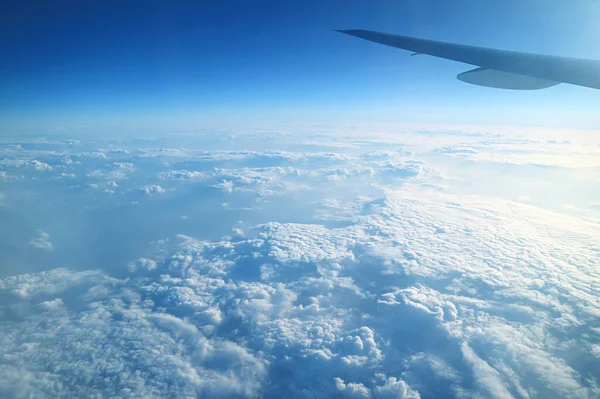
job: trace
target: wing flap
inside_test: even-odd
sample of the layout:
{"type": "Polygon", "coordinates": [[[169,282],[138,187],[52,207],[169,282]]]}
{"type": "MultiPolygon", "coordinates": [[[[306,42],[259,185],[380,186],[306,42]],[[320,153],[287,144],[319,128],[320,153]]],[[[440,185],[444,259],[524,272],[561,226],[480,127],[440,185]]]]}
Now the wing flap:
{"type": "Polygon", "coordinates": [[[456,78],[464,82],[476,85],[495,88],[515,90],[536,90],[548,88],[559,84],[559,82],[518,74],[491,69],[481,68],[477,68],[460,74],[456,78]]]}

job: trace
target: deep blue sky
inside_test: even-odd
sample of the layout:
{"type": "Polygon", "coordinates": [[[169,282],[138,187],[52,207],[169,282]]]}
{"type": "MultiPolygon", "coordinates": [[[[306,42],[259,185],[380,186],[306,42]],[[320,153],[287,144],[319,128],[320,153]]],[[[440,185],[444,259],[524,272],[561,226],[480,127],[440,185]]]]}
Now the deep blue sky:
{"type": "Polygon", "coordinates": [[[470,0],[344,1],[207,1],[185,2],[147,0],[94,2],[36,1],[12,2],[0,12],[0,115],[2,132],[48,129],[61,126],[71,129],[94,126],[146,126],[200,127],[235,122],[260,125],[314,121],[327,123],[408,122],[466,124],[523,124],[589,127],[600,127],[600,118],[595,111],[600,103],[600,91],[564,85],[538,92],[501,91],[467,85],[456,80],[455,75],[471,67],[430,57],[408,57],[408,53],[335,33],[333,29],[362,28],[499,48],[600,59],[600,2],[583,0],[481,1],[470,0]]]}

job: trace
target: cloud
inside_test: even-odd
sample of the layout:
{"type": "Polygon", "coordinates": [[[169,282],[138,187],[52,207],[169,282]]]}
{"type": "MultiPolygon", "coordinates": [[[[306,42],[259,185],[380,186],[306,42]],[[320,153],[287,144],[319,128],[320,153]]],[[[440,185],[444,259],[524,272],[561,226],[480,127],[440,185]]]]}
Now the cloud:
{"type": "Polygon", "coordinates": [[[417,392],[412,389],[404,380],[398,379],[394,377],[391,377],[386,380],[384,384],[377,386],[375,390],[377,395],[376,397],[393,399],[420,399],[421,395],[417,392]]]}
{"type": "Polygon", "coordinates": [[[52,251],[53,249],[53,245],[51,241],[50,242],[50,237],[48,233],[47,233],[42,230],[38,230],[37,235],[36,237],[31,239],[30,241],[30,245],[38,249],[48,251],[52,251]]]}
{"type": "Polygon", "coordinates": [[[389,162],[381,164],[380,163],[381,173],[385,175],[390,175],[396,177],[405,178],[414,177],[430,173],[430,174],[434,173],[432,169],[427,166],[424,162],[420,161],[406,161],[399,163],[389,162]]]}
{"type": "Polygon", "coordinates": [[[468,155],[477,154],[478,152],[467,145],[449,145],[439,148],[435,149],[435,151],[440,153],[449,154],[468,155]]]}
{"type": "Polygon", "coordinates": [[[233,182],[226,180],[224,180],[219,183],[213,185],[213,187],[221,189],[226,192],[231,193],[233,190],[234,185],[233,182]]]}
{"type": "Polygon", "coordinates": [[[147,258],[141,258],[133,262],[132,261],[129,265],[129,269],[131,272],[135,272],[137,270],[143,270],[152,271],[156,269],[157,267],[157,263],[155,260],[147,258]]]}
{"type": "Polygon", "coordinates": [[[77,176],[73,173],[66,173],[62,172],[60,176],[65,179],[75,179],[77,176]]]}
{"type": "Polygon", "coordinates": [[[158,178],[161,180],[196,180],[201,179],[205,177],[204,173],[198,171],[178,170],[172,170],[170,171],[162,172],[158,173],[158,178]]]}
{"type": "Polygon", "coordinates": [[[388,191],[383,198],[346,205],[360,212],[353,223],[337,229],[316,224],[266,223],[247,229],[245,233],[215,241],[204,241],[181,235],[173,252],[160,258],[142,258],[132,264],[127,279],[115,279],[98,272],[74,272],[64,269],[0,280],[1,294],[15,295],[24,310],[3,310],[17,319],[3,322],[1,374],[7,395],[88,396],[100,391],[107,396],[128,392],[137,396],[194,395],[301,397],[308,393],[316,397],[429,397],[447,393],[487,397],[528,396],[590,397],[597,394],[598,372],[589,366],[599,361],[594,346],[599,332],[590,328],[600,314],[594,291],[598,228],[526,205],[503,201],[482,201],[477,197],[432,196],[428,199],[415,198],[405,191],[388,191]]]}
{"type": "MultiPolygon", "coordinates": [[[[69,267],[0,278],[0,396],[5,397],[394,397],[570,397],[598,397],[600,349],[598,286],[599,225],[593,215],[584,220],[535,207],[548,193],[532,191],[510,193],[524,204],[484,195],[467,195],[490,183],[502,191],[520,182],[525,166],[485,170],[483,179],[469,181],[469,191],[454,182],[471,176],[472,165],[494,153],[525,158],[530,155],[560,152],[572,159],[584,151],[577,142],[559,144],[478,134],[469,136],[456,133],[406,135],[363,133],[350,137],[268,135],[272,141],[295,151],[194,150],[215,147],[213,135],[205,142],[169,140],[176,148],[152,148],[152,140],[105,142],[82,144],[89,152],[63,144],[52,152],[12,147],[1,165],[31,173],[31,181],[7,181],[2,189],[21,215],[62,219],[72,233],[51,232],[54,242],[76,242],[71,253],[63,244],[51,256],[69,267]],[[51,166],[70,183],[35,173],[28,162],[34,158],[51,166]],[[158,201],[136,201],[142,193],[152,195],[170,191],[158,201]],[[61,189],[90,186],[98,189],[64,193],[61,189]],[[316,145],[326,137],[334,151],[316,145]],[[77,223],[88,220],[92,235],[77,223]],[[494,180],[508,170],[506,184],[494,180]],[[110,197],[97,193],[118,188],[110,197]],[[296,151],[309,145],[314,152],[296,151]]],[[[52,249],[49,235],[41,229],[30,244],[52,249]]],[[[560,201],[572,203],[578,190],[569,191],[560,201]]],[[[28,270],[53,267],[42,260],[28,270]]],[[[580,202],[594,206],[593,191],[580,202]]],[[[258,134],[244,137],[265,147],[258,134]]],[[[14,224],[0,229],[0,233],[16,231],[14,224]]],[[[27,259],[9,253],[21,266],[27,259]]]]}
{"type": "Polygon", "coordinates": [[[48,171],[52,171],[53,167],[48,164],[47,163],[36,160],[32,160],[34,161],[31,161],[31,165],[38,171],[44,171],[42,172],[48,171]]]}
{"type": "Polygon", "coordinates": [[[572,168],[591,168],[600,166],[600,151],[584,144],[565,141],[549,140],[545,142],[534,140],[507,138],[497,138],[499,139],[470,142],[454,143],[436,148],[434,152],[452,156],[466,157],[478,161],[492,162],[519,165],[533,165],[572,168]]]}
{"type": "Polygon", "coordinates": [[[46,297],[61,294],[74,286],[87,285],[93,284],[103,280],[112,281],[102,273],[97,271],[90,271],[74,272],[64,268],[57,268],[50,271],[30,274],[23,274],[7,277],[1,280],[0,288],[3,292],[12,294],[21,299],[36,299],[39,297],[46,297]]]}
{"type": "Polygon", "coordinates": [[[112,170],[108,171],[97,169],[87,174],[87,176],[94,179],[103,180],[124,180],[127,176],[127,172],[120,170],[112,170]]]}
{"type": "MultiPolygon", "coordinates": [[[[175,396],[179,397],[194,396],[243,397],[254,396],[265,373],[265,362],[235,343],[224,339],[210,337],[210,331],[203,332],[195,323],[154,309],[151,299],[143,298],[140,293],[122,287],[123,283],[100,279],[91,289],[77,298],[59,298],[40,302],[35,313],[27,317],[17,316],[16,325],[31,332],[25,335],[10,327],[1,338],[3,359],[0,363],[0,376],[4,382],[0,392],[7,397],[72,397],[93,396],[97,394],[154,397],[175,396]]],[[[79,281],[71,283],[71,290],[78,288],[79,281]]]]}
{"type": "Polygon", "coordinates": [[[127,162],[113,162],[110,167],[101,169],[96,169],[88,173],[87,172],[87,176],[94,179],[102,180],[115,181],[127,179],[130,174],[136,170],[134,164],[127,162]]]}
{"type": "Polygon", "coordinates": [[[147,185],[140,188],[140,189],[144,194],[149,196],[157,194],[162,194],[166,192],[167,191],[160,186],[158,185],[147,185]]]}
{"type": "Polygon", "coordinates": [[[126,171],[131,172],[135,170],[135,168],[133,164],[129,162],[113,162],[113,164],[112,164],[115,169],[125,170],[126,171]]]}
{"type": "Polygon", "coordinates": [[[350,383],[346,384],[341,378],[337,377],[334,379],[336,388],[342,393],[343,393],[344,397],[353,398],[370,398],[370,390],[361,383],[350,383]]]}

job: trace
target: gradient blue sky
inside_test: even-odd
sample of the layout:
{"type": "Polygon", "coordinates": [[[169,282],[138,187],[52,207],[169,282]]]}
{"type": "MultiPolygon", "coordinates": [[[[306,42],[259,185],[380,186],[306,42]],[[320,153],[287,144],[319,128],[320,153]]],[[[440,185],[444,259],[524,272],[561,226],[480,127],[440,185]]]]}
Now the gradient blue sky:
{"type": "Polygon", "coordinates": [[[410,57],[408,53],[339,34],[332,29],[362,28],[498,48],[600,59],[600,2],[584,0],[478,1],[473,0],[341,1],[279,1],[109,1],[105,2],[39,1],[11,2],[0,14],[0,104],[1,132],[40,132],[60,127],[74,131],[107,126],[134,127],[197,128],[235,123],[259,126],[280,123],[320,122],[333,124],[366,122],[531,125],[591,128],[600,127],[600,91],[565,85],[537,92],[502,91],[468,85],[456,80],[455,75],[471,67],[431,57],[410,57]]]}

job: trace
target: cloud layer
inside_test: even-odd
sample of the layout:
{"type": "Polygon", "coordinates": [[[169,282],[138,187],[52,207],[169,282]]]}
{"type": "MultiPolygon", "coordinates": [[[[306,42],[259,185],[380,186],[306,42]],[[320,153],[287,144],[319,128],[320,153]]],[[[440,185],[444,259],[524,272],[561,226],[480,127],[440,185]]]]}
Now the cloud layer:
{"type": "Polygon", "coordinates": [[[280,149],[256,149],[256,139],[268,148],[264,136],[237,137],[237,148],[214,148],[213,137],[198,144],[191,139],[169,149],[147,139],[140,142],[93,142],[66,140],[16,143],[2,147],[0,216],[7,222],[0,228],[3,273],[0,282],[0,397],[77,397],[454,398],[590,398],[600,396],[600,269],[600,224],[593,195],[598,179],[592,165],[596,156],[589,145],[557,139],[536,150],[536,142],[501,135],[422,132],[411,136],[383,135],[324,138],[316,135],[296,139],[279,134],[280,149]],[[542,199],[565,175],[590,191],[563,193],[548,203],[542,199]],[[498,162],[490,154],[503,152],[528,162],[498,162]],[[573,167],[577,157],[587,150],[586,167],[573,167]],[[549,165],[537,165],[540,152],[549,165]]]}
{"type": "Polygon", "coordinates": [[[388,192],[383,199],[360,202],[356,223],[343,228],[329,229],[317,224],[271,223],[250,228],[243,234],[216,242],[200,241],[182,235],[173,253],[163,258],[138,260],[127,279],[116,279],[99,272],[77,272],[60,269],[1,280],[2,295],[12,299],[3,308],[2,375],[4,394],[15,397],[38,396],[90,396],[96,392],[125,396],[207,396],[318,397],[437,397],[441,396],[528,397],[591,397],[598,394],[598,325],[600,310],[596,294],[600,280],[596,266],[600,248],[594,238],[598,231],[565,228],[564,217],[513,203],[466,198],[460,202],[442,195],[424,200],[403,192],[388,192]]]}

